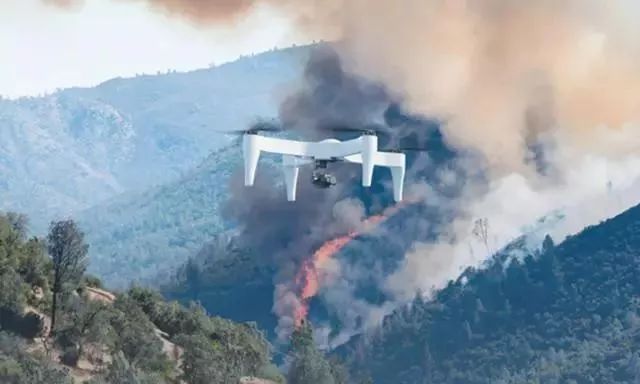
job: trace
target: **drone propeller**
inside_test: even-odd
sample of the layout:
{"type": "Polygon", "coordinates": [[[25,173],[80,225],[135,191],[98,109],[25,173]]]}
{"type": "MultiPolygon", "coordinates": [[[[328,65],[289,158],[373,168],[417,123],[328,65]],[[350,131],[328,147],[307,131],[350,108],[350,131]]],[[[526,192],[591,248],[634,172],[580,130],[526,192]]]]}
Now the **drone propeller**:
{"type": "Polygon", "coordinates": [[[278,123],[271,121],[259,121],[251,126],[248,131],[263,131],[276,132],[280,132],[284,130],[278,123]]]}
{"type": "Polygon", "coordinates": [[[359,128],[343,125],[335,125],[333,126],[322,127],[322,129],[331,131],[335,132],[354,133],[366,134],[371,135],[385,134],[389,132],[387,128],[381,125],[371,125],[363,127],[357,127],[359,128]]]}
{"type": "Polygon", "coordinates": [[[215,131],[223,134],[232,135],[237,135],[241,136],[247,134],[255,134],[259,132],[281,132],[284,130],[279,126],[275,123],[269,122],[259,122],[254,124],[248,129],[244,130],[228,131],[215,131]]]}
{"type": "Polygon", "coordinates": [[[379,150],[386,152],[403,152],[407,151],[416,152],[431,152],[432,150],[428,148],[420,147],[408,147],[402,146],[404,147],[384,148],[379,150]]]}

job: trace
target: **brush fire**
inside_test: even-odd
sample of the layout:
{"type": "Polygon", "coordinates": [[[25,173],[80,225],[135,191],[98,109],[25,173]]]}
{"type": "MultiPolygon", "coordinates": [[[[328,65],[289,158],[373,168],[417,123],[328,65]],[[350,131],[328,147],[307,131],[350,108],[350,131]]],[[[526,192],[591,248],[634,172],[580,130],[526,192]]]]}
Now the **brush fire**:
{"type": "Polygon", "coordinates": [[[319,248],[315,251],[313,255],[302,264],[295,277],[295,283],[299,290],[299,301],[300,305],[294,309],[293,317],[297,328],[307,319],[310,300],[317,295],[323,283],[323,270],[331,259],[355,238],[374,229],[400,211],[409,202],[401,202],[389,208],[379,215],[374,215],[367,218],[363,221],[361,229],[352,231],[347,234],[327,241],[319,248]]]}

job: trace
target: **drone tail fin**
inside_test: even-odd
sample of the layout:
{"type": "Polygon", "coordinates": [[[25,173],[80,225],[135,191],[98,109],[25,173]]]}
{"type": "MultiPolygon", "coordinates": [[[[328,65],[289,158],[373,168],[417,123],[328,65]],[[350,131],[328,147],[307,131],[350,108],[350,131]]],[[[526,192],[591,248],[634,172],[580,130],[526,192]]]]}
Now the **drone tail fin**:
{"type": "Polygon", "coordinates": [[[255,178],[258,162],[260,155],[260,149],[257,141],[259,136],[255,135],[248,134],[243,137],[244,164],[245,180],[245,186],[253,186],[255,178]]]}

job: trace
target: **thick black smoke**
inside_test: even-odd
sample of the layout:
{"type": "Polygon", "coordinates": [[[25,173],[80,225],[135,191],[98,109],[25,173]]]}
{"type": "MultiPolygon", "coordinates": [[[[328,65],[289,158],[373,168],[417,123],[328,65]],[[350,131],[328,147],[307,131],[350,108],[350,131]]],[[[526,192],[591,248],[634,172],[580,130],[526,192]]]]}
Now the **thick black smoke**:
{"type": "Polygon", "coordinates": [[[309,138],[320,139],[335,137],[337,133],[330,131],[331,127],[347,127],[359,129],[363,129],[369,126],[382,123],[386,109],[395,101],[383,85],[369,82],[364,79],[345,72],[337,53],[326,45],[317,48],[312,52],[304,73],[304,87],[283,102],[280,109],[279,117],[285,129],[299,132],[309,138]]]}
{"type": "MultiPolygon", "coordinates": [[[[279,336],[285,336],[291,329],[294,320],[290,316],[297,305],[295,277],[302,263],[311,257],[316,249],[326,241],[358,228],[364,216],[379,213],[393,202],[388,169],[376,169],[372,188],[361,188],[361,167],[347,164],[331,164],[330,171],[338,178],[338,186],[329,190],[316,189],[310,182],[311,169],[301,170],[296,203],[286,201],[281,170],[261,162],[254,188],[244,188],[240,172],[231,185],[231,197],[225,208],[226,217],[242,229],[240,243],[253,249],[260,257],[273,265],[276,271],[274,279],[274,311],[279,318],[279,336]]],[[[405,114],[398,101],[382,86],[345,72],[338,56],[329,46],[322,46],[312,52],[305,71],[304,86],[282,103],[279,116],[280,123],[290,135],[301,139],[314,140],[329,138],[348,139],[358,135],[350,133],[336,133],[330,129],[337,126],[361,129],[373,126],[380,128],[389,133],[379,135],[380,146],[425,148],[427,152],[408,152],[407,191],[409,195],[414,184],[426,184],[430,195],[451,199],[460,191],[466,178],[459,163],[460,155],[448,147],[439,131],[437,122],[405,114]]],[[[413,208],[414,220],[404,216],[412,229],[395,228],[384,234],[381,242],[393,248],[393,253],[375,255],[382,259],[389,256],[389,263],[385,268],[370,270],[370,274],[389,274],[412,241],[430,237],[437,226],[426,222],[424,217],[436,218],[438,214],[432,206],[429,215],[413,208]],[[424,229],[424,233],[415,233],[420,229],[424,229]]],[[[372,259],[352,257],[348,260],[351,273],[345,275],[342,284],[355,287],[353,279],[376,280],[357,262],[364,259],[366,265],[372,259]]],[[[375,249],[368,248],[367,252],[377,253],[375,249]]],[[[419,206],[423,201],[417,200],[414,205],[419,206]]]]}
{"type": "MultiPolygon", "coordinates": [[[[336,202],[351,196],[353,188],[359,186],[361,167],[338,163],[329,165],[329,171],[338,178],[338,185],[330,190],[318,189],[311,184],[311,168],[301,170],[298,186],[297,202],[286,202],[281,169],[260,163],[254,188],[245,188],[242,184],[242,178],[240,172],[234,179],[231,186],[232,196],[225,209],[227,216],[244,228],[245,243],[266,253],[268,257],[276,258],[286,249],[286,260],[292,259],[288,254],[300,254],[293,259],[304,259],[317,245],[338,234],[350,229],[336,222],[333,208],[336,202]]],[[[342,126],[361,128],[383,120],[385,111],[393,101],[381,86],[371,84],[343,72],[338,55],[328,47],[321,47],[312,52],[305,73],[305,86],[282,103],[279,119],[284,129],[294,136],[304,140],[317,140],[331,137],[344,138],[344,134],[333,132],[327,128],[342,126]]]]}

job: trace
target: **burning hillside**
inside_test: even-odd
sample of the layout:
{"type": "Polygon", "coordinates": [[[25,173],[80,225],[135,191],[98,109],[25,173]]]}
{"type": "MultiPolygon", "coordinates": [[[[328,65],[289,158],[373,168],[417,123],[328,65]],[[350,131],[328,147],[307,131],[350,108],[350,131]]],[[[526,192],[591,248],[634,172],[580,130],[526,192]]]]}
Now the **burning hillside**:
{"type": "Polygon", "coordinates": [[[316,296],[324,283],[326,278],[324,271],[326,264],[352,240],[363,233],[374,230],[379,225],[392,216],[408,203],[401,203],[391,207],[381,214],[369,217],[362,222],[361,229],[352,231],[347,234],[328,240],[319,248],[315,251],[311,257],[303,262],[295,277],[295,284],[298,288],[299,292],[299,307],[294,309],[293,317],[297,327],[307,318],[309,301],[316,296]]]}

